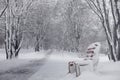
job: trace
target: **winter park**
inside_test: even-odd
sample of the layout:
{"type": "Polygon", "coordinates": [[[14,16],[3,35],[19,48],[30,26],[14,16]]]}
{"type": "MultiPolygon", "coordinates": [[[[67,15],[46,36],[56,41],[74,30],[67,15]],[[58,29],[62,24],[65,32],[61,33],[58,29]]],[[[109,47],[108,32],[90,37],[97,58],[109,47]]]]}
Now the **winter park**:
{"type": "Polygon", "coordinates": [[[0,0],[0,80],[120,80],[120,0],[0,0]]]}

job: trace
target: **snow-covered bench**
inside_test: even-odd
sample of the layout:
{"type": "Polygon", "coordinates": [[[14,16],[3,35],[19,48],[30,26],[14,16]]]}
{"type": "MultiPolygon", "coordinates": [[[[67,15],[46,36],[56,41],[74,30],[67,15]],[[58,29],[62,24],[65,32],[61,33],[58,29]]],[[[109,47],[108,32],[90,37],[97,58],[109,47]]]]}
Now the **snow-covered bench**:
{"type": "Polygon", "coordinates": [[[89,61],[90,59],[92,66],[93,64],[93,68],[91,69],[95,70],[97,66],[99,61],[99,57],[101,46],[100,42],[94,42],[96,43],[92,43],[92,44],[88,46],[87,50],[86,54],[87,53],[84,60],[87,61],[89,61]]]}
{"type": "Polygon", "coordinates": [[[80,73],[80,67],[83,66],[87,66],[88,70],[92,71],[96,70],[97,64],[98,66],[99,59],[99,55],[101,46],[100,42],[97,42],[90,44],[87,49],[85,58],[81,61],[80,62],[72,61],[71,61],[68,63],[69,73],[73,73],[76,72],[76,77],[80,75],[81,71],[80,73]]]}

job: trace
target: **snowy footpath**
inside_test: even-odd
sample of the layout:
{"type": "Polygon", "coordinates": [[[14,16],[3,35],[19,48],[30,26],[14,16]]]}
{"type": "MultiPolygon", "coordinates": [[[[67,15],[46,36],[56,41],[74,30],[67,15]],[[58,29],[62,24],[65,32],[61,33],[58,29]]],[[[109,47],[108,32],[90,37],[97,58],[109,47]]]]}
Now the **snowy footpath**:
{"type": "Polygon", "coordinates": [[[1,55],[0,66],[0,80],[120,80],[120,75],[119,77],[120,71],[120,62],[111,62],[109,61],[107,56],[103,55],[100,56],[100,63],[98,65],[97,71],[94,72],[86,71],[86,68],[82,67],[81,68],[81,75],[79,77],[75,77],[75,74],[68,74],[68,62],[73,60],[74,61],[80,61],[83,59],[78,57],[76,53],[71,53],[60,51],[42,51],[38,53],[31,52],[24,54],[26,52],[23,52],[23,54],[20,54],[19,59],[8,60],[4,60],[4,59],[1,55]]]}
{"type": "Polygon", "coordinates": [[[85,68],[81,68],[81,75],[79,77],[75,77],[75,74],[68,74],[68,62],[72,60],[77,61],[82,61],[76,56],[72,54],[74,53],[58,52],[54,52],[50,57],[46,64],[40,68],[38,72],[37,72],[28,79],[31,80],[120,80],[120,75],[119,77],[120,71],[120,62],[115,62],[117,63],[111,62],[108,61],[108,57],[106,56],[101,55],[100,59],[100,63],[99,63],[97,71],[95,72],[86,71],[86,69],[85,68]]]}
{"type": "Polygon", "coordinates": [[[35,52],[29,53],[31,52],[27,53],[24,53],[20,54],[19,58],[17,59],[8,60],[4,60],[5,58],[5,56],[0,56],[2,57],[0,63],[0,80],[28,80],[28,78],[34,74],[34,73],[38,71],[40,67],[44,65],[47,60],[47,59],[52,52],[50,51],[40,51],[42,52],[34,53],[35,52]]]}

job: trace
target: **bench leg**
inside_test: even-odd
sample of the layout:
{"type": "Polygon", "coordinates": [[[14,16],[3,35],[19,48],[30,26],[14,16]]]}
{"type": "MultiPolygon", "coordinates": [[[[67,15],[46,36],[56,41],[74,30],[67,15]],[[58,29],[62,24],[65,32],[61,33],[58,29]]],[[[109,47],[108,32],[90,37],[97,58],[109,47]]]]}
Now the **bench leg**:
{"type": "Polygon", "coordinates": [[[68,73],[74,73],[75,71],[75,64],[76,66],[75,62],[69,62],[68,65],[68,73]]]}
{"type": "Polygon", "coordinates": [[[80,67],[78,63],[75,65],[75,67],[76,77],[80,76],[81,72],[80,71],[80,67]]]}

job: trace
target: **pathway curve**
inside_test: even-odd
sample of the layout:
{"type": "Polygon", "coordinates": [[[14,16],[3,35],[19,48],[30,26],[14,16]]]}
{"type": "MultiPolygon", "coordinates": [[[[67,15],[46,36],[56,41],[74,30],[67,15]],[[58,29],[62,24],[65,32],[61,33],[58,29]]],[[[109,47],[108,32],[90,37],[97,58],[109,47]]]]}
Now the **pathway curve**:
{"type": "Polygon", "coordinates": [[[0,80],[26,80],[36,72],[38,71],[36,70],[39,70],[47,61],[47,60],[52,52],[52,50],[48,51],[48,52],[45,57],[45,58],[38,60],[31,60],[29,64],[18,66],[20,67],[13,68],[6,71],[0,72],[0,80]]]}

